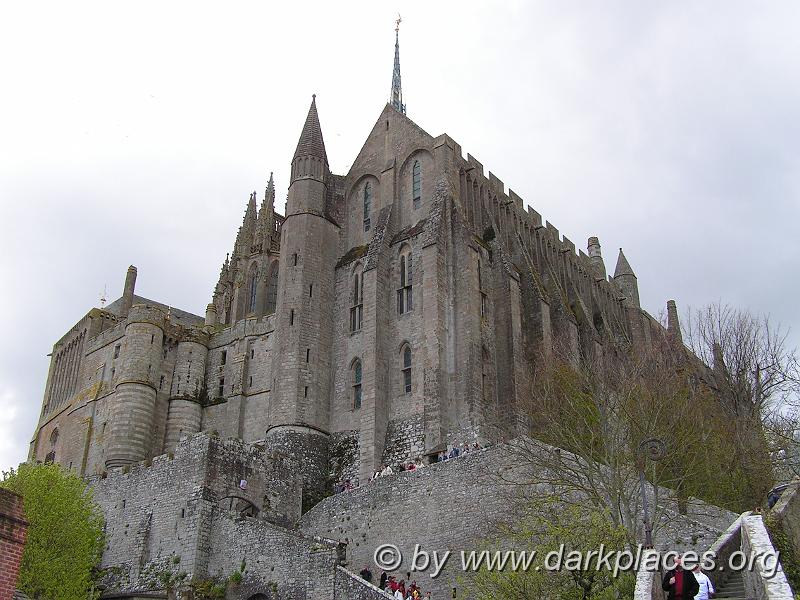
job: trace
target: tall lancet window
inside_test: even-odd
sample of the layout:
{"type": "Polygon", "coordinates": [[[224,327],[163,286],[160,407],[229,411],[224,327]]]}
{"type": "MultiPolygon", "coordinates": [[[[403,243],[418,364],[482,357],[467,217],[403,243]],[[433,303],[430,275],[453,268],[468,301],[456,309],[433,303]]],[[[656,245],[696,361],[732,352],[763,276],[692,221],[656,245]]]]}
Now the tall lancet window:
{"type": "Polygon", "coordinates": [[[257,286],[257,268],[255,264],[253,264],[250,270],[249,283],[249,291],[247,313],[254,313],[256,310],[257,286]]]}
{"type": "Polygon", "coordinates": [[[370,230],[371,226],[370,218],[372,197],[372,186],[369,181],[364,185],[363,196],[363,224],[365,232],[370,230]]]}
{"type": "Polygon", "coordinates": [[[360,409],[362,402],[362,364],[357,358],[353,363],[351,369],[352,405],[354,409],[360,409]]]}
{"type": "Polygon", "coordinates": [[[405,344],[402,349],[401,356],[402,361],[401,366],[403,392],[406,394],[411,393],[412,389],[411,376],[412,360],[411,347],[407,344],[405,344]]]}
{"type": "Polygon", "coordinates": [[[412,190],[413,208],[415,209],[419,208],[421,201],[421,167],[420,163],[417,159],[413,164],[412,173],[412,190]]]}
{"type": "Polygon", "coordinates": [[[398,314],[403,314],[413,309],[413,293],[412,288],[413,278],[412,257],[411,248],[405,244],[401,249],[399,257],[399,286],[397,290],[397,304],[398,314]]]}
{"type": "Polygon", "coordinates": [[[266,314],[269,315],[274,313],[276,309],[278,278],[278,260],[272,262],[269,273],[269,278],[267,283],[266,296],[266,314]]]}
{"type": "Polygon", "coordinates": [[[350,331],[355,332],[360,330],[362,326],[363,316],[363,275],[361,266],[359,265],[354,270],[351,282],[351,297],[350,320],[350,331]]]}

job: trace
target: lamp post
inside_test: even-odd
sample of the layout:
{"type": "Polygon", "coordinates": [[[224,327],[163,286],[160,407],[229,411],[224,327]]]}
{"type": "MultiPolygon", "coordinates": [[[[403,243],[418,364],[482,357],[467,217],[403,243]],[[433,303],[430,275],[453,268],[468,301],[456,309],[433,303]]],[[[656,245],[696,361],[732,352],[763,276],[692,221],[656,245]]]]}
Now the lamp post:
{"type": "Polygon", "coordinates": [[[645,534],[645,549],[653,549],[652,530],[652,525],[649,514],[648,502],[645,485],[645,472],[646,462],[648,458],[654,462],[661,460],[664,456],[666,449],[665,443],[660,438],[649,438],[642,441],[637,448],[636,463],[639,471],[640,491],[642,498],[644,530],[645,534]]]}

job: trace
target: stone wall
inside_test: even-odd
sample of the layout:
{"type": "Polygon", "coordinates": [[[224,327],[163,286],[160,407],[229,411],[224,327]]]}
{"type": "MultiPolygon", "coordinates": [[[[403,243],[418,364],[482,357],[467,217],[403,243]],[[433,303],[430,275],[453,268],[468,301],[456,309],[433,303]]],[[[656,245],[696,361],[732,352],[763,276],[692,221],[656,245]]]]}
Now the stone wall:
{"type": "MultiPolygon", "coordinates": [[[[452,550],[455,555],[438,578],[432,580],[427,573],[411,573],[422,589],[432,591],[434,597],[449,597],[453,587],[463,588],[459,551],[481,549],[485,539],[496,537],[499,525],[514,522],[518,502],[523,501],[517,486],[501,486],[492,475],[499,471],[510,477],[516,461],[506,446],[494,446],[414,471],[381,477],[356,489],[327,498],[302,517],[298,525],[304,533],[332,538],[347,543],[347,564],[354,568],[373,561],[373,554],[379,545],[389,543],[397,545],[404,558],[398,571],[405,578],[416,543],[427,552],[452,550]]],[[[680,541],[679,548],[705,550],[737,516],[694,500],[689,505],[689,515],[679,515],[676,510],[668,511],[668,524],[655,533],[656,546],[672,548],[680,541]]],[[[669,491],[661,490],[661,499],[670,499],[669,491]]],[[[553,493],[549,489],[541,493],[553,493]]]]}
{"type": "Polygon", "coordinates": [[[335,587],[334,600],[390,600],[394,597],[385,591],[381,590],[374,585],[365,581],[355,574],[340,566],[337,566],[335,576],[335,587]]]}
{"type": "Polygon", "coordinates": [[[190,575],[206,575],[211,554],[213,519],[217,513],[256,514],[262,520],[287,525],[294,522],[300,515],[300,488],[295,476],[297,464],[291,457],[269,455],[262,449],[234,440],[225,441],[200,433],[179,442],[174,453],[156,457],[151,464],[141,463],[112,471],[104,478],[94,479],[94,498],[105,514],[108,543],[103,556],[103,567],[113,567],[114,575],[113,587],[117,589],[152,589],[154,575],[172,566],[190,575]],[[248,483],[240,488],[242,479],[248,483]]]}
{"type": "MultiPolygon", "coordinates": [[[[755,560],[754,569],[744,571],[745,590],[749,597],[770,600],[791,600],[795,597],[780,565],[772,577],[767,577],[761,561],[755,560]]],[[[741,534],[741,550],[749,557],[757,553],[762,556],[766,553],[775,553],[761,515],[750,515],[742,517],[741,534]]]]}
{"type": "Polygon", "coordinates": [[[773,507],[770,514],[775,518],[779,526],[782,527],[786,534],[789,542],[792,546],[796,556],[800,556],[800,482],[794,481],[781,495],[778,501],[773,507]]]}
{"type": "Polygon", "coordinates": [[[214,515],[210,538],[212,544],[207,572],[210,577],[226,578],[246,564],[241,586],[229,586],[228,600],[245,600],[254,594],[261,593],[283,600],[331,600],[337,564],[342,551],[336,542],[320,538],[306,537],[298,533],[261,520],[249,518],[235,518],[218,511],[214,515]]]}
{"type": "Polygon", "coordinates": [[[5,489],[0,489],[0,600],[11,600],[16,588],[18,574],[26,539],[28,523],[24,517],[22,497],[5,489]]]}

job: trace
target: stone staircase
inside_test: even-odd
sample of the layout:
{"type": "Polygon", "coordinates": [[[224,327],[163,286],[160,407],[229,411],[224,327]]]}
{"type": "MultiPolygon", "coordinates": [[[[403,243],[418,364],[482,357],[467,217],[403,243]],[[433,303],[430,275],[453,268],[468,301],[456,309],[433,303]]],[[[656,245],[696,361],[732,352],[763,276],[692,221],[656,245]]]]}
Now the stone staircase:
{"type": "Polygon", "coordinates": [[[737,571],[731,573],[718,588],[716,595],[712,596],[716,599],[741,600],[747,600],[743,576],[741,571],[737,571]]]}

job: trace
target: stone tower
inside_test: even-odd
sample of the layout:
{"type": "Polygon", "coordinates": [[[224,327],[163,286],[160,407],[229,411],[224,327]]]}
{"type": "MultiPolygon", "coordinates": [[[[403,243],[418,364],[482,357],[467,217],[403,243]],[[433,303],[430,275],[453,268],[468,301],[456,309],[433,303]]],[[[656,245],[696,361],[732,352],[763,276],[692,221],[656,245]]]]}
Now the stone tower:
{"type": "Polygon", "coordinates": [[[164,313],[159,307],[137,304],[130,308],[122,344],[117,346],[113,352],[121,354],[121,365],[115,389],[115,394],[111,410],[110,433],[105,462],[107,468],[119,467],[144,460],[152,454],[152,436],[157,390],[154,380],[160,372],[163,343],[164,313]]]}
{"type": "Polygon", "coordinates": [[[298,457],[303,467],[304,502],[312,502],[321,490],[326,474],[327,452],[330,429],[330,409],[334,290],[334,277],[339,226],[329,216],[327,203],[330,172],[315,102],[313,98],[292,162],[285,220],[282,227],[277,309],[275,317],[276,345],[272,370],[273,380],[269,406],[268,444],[298,457]]]}
{"type": "Polygon", "coordinates": [[[623,252],[622,247],[620,249],[614,275],[614,281],[625,295],[625,303],[630,307],[640,308],[640,303],[637,278],[635,274],[623,252]]]}
{"type": "Polygon", "coordinates": [[[208,352],[208,335],[200,330],[188,330],[177,344],[177,355],[169,402],[165,436],[164,452],[172,452],[182,437],[201,430],[203,393],[205,386],[205,371],[208,352]]]}

